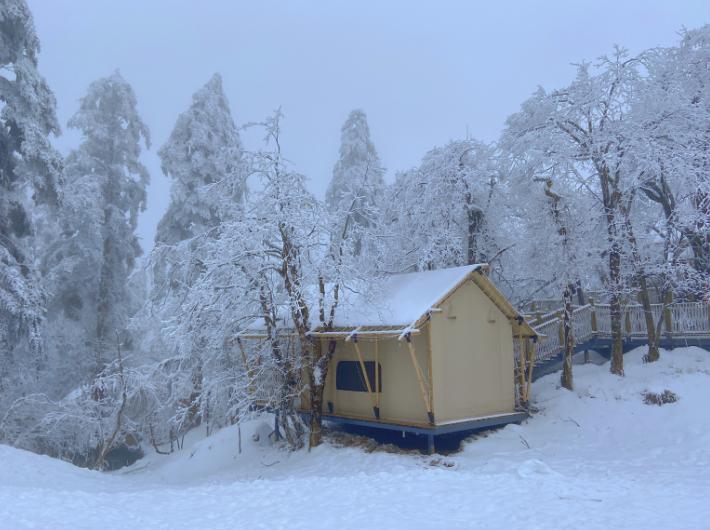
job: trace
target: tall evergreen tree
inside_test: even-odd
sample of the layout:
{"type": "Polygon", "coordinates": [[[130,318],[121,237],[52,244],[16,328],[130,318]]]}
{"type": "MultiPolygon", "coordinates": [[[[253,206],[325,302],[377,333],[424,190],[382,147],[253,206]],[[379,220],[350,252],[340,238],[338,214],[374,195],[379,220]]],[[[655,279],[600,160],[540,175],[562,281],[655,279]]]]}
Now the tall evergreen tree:
{"type": "Polygon", "coordinates": [[[240,209],[244,191],[244,178],[242,168],[242,147],[238,131],[233,120],[228,102],[223,90],[221,76],[216,74],[194,95],[191,106],[180,115],[168,140],[159,152],[163,173],[172,179],[171,202],[157,229],[156,243],[174,244],[202,233],[234,215],[234,211],[240,209]]]}
{"type": "Polygon", "coordinates": [[[66,160],[67,206],[64,211],[64,248],[58,255],[60,282],[59,296],[66,312],[83,308],[81,313],[89,319],[84,325],[89,342],[96,355],[96,368],[100,369],[106,358],[105,352],[115,331],[125,328],[129,301],[127,281],[141,250],[135,231],[139,212],[145,208],[149,173],[139,160],[142,143],[149,148],[149,131],[138,114],[136,98],[132,87],[117,72],[92,83],[68,125],[81,131],[83,140],[79,148],[71,152],[66,160]]]}
{"type": "MultiPolygon", "coordinates": [[[[162,359],[179,351],[185,364],[191,366],[190,391],[179,399],[190,397],[191,401],[199,401],[202,387],[208,348],[198,324],[193,325],[188,336],[179,341],[171,326],[179,325],[193,288],[198,282],[205,269],[204,261],[212,245],[219,245],[220,230],[212,230],[240,218],[243,207],[246,174],[241,141],[223,90],[221,75],[215,73],[208,82],[193,95],[191,106],[180,115],[168,140],[159,151],[163,173],[172,180],[170,204],[157,229],[155,250],[150,255],[148,276],[150,299],[134,323],[142,340],[143,349],[148,356],[162,359]]],[[[191,421],[199,421],[192,408],[189,414],[191,421]]]]}
{"type": "Polygon", "coordinates": [[[50,144],[49,135],[60,133],[55,111],[55,98],[44,79],[37,71],[39,44],[31,14],[25,0],[4,0],[0,5],[0,389],[13,363],[14,351],[26,343],[34,350],[36,360],[40,359],[41,344],[39,330],[42,313],[42,297],[32,262],[30,237],[33,233],[33,221],[29,209],[36,204],[55,205],[59,200],[62,159],[50,144]]]}
{"type": "Polygon", "coordinates": [[[326,204],[330,212],[344,223],[339,232],[351,232],[355,241],[354,245],[356,253],[360,252],[361,243],[359,233],[372,224],[377,217],[379,202],[385,191],[384,170],[371,138],[366,116],[362,110],[352,110],[341,129],[341,143],[338,160],[334,168],[332,178],[326,193],[326,204]]]}

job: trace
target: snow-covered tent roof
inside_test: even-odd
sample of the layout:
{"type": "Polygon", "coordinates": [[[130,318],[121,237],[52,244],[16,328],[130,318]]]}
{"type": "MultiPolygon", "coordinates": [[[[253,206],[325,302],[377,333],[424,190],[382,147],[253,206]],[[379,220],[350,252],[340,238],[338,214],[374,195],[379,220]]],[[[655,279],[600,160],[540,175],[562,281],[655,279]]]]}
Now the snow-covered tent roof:
{"type": "Polygon", "coordinates": [[[422,318],[474,271],[481,269],[483,265],[478,264],[468,266],[387,276],[375,281],[372,288],[362,293],[345,292],[335,318],[334,327],[369,326],[402,326],[414,323],[422,318]]]}
{"type": "MultiPolygon", "coordinates": [[[[431,312],[439,310],[439,306],[464,282],[471,280],[482,290],[513,324],[515,336],[535,336],[534,331],[486,276],[488,266],[484,263],[458,267],[386,276],[375,280],[361,290],[346,289],[341,290],[332,330],[323,330],[317,325],[310,331],[315,335],[384,334],[389,335],[416,332],[418,327],[429,318],[431,312]]],[[[252,321],[241,335],[257,337],[266,329],[262,318],[252,321]]],[[[311,310],[313,315],[318,313],[311,310]]]]}

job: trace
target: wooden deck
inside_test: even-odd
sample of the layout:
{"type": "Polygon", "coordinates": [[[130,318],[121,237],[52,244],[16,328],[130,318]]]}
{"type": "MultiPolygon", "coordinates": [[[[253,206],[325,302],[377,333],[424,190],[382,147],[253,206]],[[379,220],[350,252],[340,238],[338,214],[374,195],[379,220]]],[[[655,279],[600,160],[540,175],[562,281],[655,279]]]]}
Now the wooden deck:
{"type": "MultiPolygon", "coordinates": [[[[670,349],[684,346],[698,346],[710,350],[710,304],[706,302],[684,302],[670,304],[664,311],[662,304],[652,304],[654,321],[663,320],[660,343],[661,347],[670,349]]],[[[575,351],[594,350],[605,356],[609,356],[612,340],[610,310],[609,304],[588,304],[573,309],[572,324],[575,351]]],[[[559,369],[564,348],[562,308],[539,315],[528,315],[534,328],[540,335],[535,354],[535,379],[559,369]]],[[[622,327],[624,352],[647,343],[646,325],[642,306],[637,304],[622,305],[622,327]]],[[[520,345],[515,341],[516,357],[519,356],[520,345]]]]}

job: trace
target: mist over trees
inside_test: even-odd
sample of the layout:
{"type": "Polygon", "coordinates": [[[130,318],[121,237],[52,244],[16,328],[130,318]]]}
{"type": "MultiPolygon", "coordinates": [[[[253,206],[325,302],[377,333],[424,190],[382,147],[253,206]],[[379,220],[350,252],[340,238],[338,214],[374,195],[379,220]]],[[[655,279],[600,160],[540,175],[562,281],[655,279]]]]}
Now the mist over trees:
{"type": "Polygon", "coordinates": [[[102,469],[111,450],[144,442],[161,451],[179,449],[183,433],[198,426],[209,432],[247,419],[257,409],[279,409],[279,427],[291,449],[320,444],[323,388],[332,352],[308,335],[314,329],[331,330],[345,290],[358,290],[385,275],[487,262],[497,285],[520,307],[535,299],[555,298],[564,305],[566,360],[562,384],[571,389],[571,307],[593,295],[609,303],[613,338],[611,372],[623,376],[621,305],[632,298],[645,307],[649,363],[659,358],[660,325],[649,308],[653,299],[668,305],[676,297],[707,298],[710,258],[710,26],[684,31],[675,46],[648,50],[634,57],[620,47],[593,63],[577,64],[568,85],[550,90],[538,88],[508,120],[496,144],[461,137],[423,153],[419,166],[398,171],[388,183],[363,110],[352,110],[342,127],[331,181],[322,201],[309,189],[308,178],[283,157],[282,112],[244,126],[259,131],[263,144],[244,145],[218,73],[198,89],[158,152],[164,177],[171,181],[170,203],[158,227],[154,248],[143,257],[135,233],[139,213],[145,208],[149,176],[139,157],[151,144],[132,86],[117,72],[91,83],[67,127],[79,130],[81,141],[64,160],[52,146],[51,136],[59,134],[54,96],[37,69],[39,44],[25,0],[10,0],[0,7],[0,441],[102,469]],[[305,424],[296,410],[300,398],[307,394],[311,421],[305,424]],[[244,344],[248,332],[262,336],[258,346],[244,344]]]}

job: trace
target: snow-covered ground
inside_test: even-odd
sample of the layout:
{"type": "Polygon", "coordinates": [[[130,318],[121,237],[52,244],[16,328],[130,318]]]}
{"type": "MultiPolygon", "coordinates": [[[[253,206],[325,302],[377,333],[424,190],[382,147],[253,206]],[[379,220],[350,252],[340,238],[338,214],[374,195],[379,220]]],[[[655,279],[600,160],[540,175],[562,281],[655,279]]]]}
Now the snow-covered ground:
{"type": "Polygon", "coordinates": [[[235,429],[226,429],[206,439],[193,432],[183,451],[169,456],[150,455],[124,471],[108,474],[88,471],[45,457],[0,445],[0,529],[115,529],[355,528],[554,528],[697,529],[710,527],[710,353],[693,347],[663,352],[660,363],[643,365],[641,349],[625,355],[627,377],[623,379],[608,374],[608,366],[575,366],[575,393],[557,389],[558,373],[534,383],[535,401],[541,412],[520,426],[511,426],[467,442],[462,452],[448,457],[372,452],[326,444],[311,452],[287,453],[251,439],[252,432],[269,428],[257,422],[242,428],[243,452],[238,456],[235,429]],[[680,401],[659,407],[642,404],[644,390],[661,391],[674,390],[680,401]]]}

